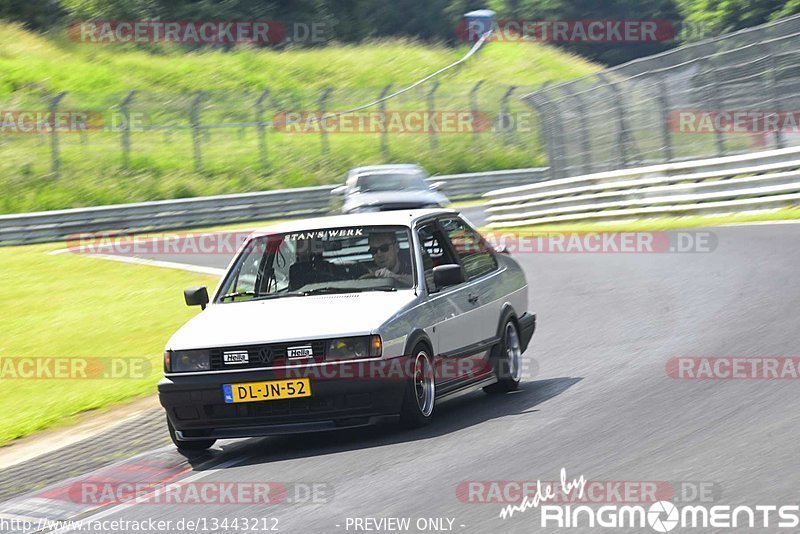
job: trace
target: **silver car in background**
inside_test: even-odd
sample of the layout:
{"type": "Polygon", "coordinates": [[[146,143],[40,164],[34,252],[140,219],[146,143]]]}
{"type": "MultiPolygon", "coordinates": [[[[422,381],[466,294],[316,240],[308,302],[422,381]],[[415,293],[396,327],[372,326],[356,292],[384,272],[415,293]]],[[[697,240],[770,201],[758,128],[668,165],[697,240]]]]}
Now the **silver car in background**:
{"type": "Polygon", "coordinates": [[[429,175],[421,166],[414,164],[390,164],[359,167],[349,170],[345,184],[334,189],[331,194],[343,197],[342,213],[348,213],[446,207],[449,203],[447,197],[438,191],[441,183],[428,181],[429,175]]]}

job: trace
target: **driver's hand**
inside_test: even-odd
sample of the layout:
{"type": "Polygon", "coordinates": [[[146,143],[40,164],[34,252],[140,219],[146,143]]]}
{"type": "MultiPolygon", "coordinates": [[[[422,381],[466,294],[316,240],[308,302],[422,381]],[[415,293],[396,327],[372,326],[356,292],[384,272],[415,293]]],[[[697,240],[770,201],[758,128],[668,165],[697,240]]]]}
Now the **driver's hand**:
{"type": "Polygon", "coordinates": [[[374,277],[383,278],[391,278],[393,279],[397,277],[394,272],[387,268],[376,269],[372,274],[374,277]]]}

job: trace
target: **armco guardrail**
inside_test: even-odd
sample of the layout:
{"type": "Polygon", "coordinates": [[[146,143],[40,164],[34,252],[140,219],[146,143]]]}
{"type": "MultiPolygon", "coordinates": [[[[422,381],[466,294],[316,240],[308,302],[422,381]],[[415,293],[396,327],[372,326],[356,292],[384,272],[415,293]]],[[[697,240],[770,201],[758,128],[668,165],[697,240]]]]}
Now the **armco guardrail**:
{"type": "Polygon", "coordinates": [[[592,174],[491,191],[486,194],[489,226],[496,228],[583,221],[624,219],[655,215],[661,216],[736,212],[800,205],[800,146],[743,155],[659,165],[592,174]]]}
{"type": "Polygon", "coordinates": [[[442,190],[450,199],[459,200],[467,200],[479,198],[486,192],[499,188],[531,184],[550,179],[549,168],[543,168],[532,168],[475,173],[435,176],[430,179],[431,182],[441,181],[445,184],[442,190]]]}
{"type": "MultiPolygon", "coordinates": [[[[150,231],[167,230],[233,223],[324,214],[330,212],[332,185],[270,191],[95,207],[8,215],[0,215],[0,245],[54,241],[80,233],[150,231]]],[[[485,192],[496,187],[516,185],[546,179],[548,175],[546,167],[507,171],[438,176],[430,180],[445,182],[442,191],[452,199],[478,199],[485,192]]]]}

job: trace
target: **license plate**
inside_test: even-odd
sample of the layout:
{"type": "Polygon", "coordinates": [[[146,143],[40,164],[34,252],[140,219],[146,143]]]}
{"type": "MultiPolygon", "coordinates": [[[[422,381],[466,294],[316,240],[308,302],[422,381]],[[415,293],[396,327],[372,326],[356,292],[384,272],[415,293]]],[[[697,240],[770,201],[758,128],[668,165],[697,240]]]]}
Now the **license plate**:
{"type": "Polygon", "coordinates": [[[227,384],[223,385],[223,391],[225,402],[230,403],[252,402],[304,397],[311,396],[310,381],[307,377],[299,379],[284,380],[231,384],[227,384]]]}

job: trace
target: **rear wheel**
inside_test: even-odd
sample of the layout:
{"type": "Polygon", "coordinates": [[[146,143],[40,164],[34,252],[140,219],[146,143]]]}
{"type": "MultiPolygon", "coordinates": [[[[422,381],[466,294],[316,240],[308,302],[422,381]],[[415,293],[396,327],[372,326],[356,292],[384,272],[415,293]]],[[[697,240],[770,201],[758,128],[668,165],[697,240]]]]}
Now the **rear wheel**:
{"type": "Polygon", "coordinates": [[[495,372],[498,378],[498,382],[484,388],[485,392],[492,394],[511,392],[518,389],[521,377],[521,372],[522,352],[520,338],[517,326],[513,320],[509,319],[504,326],[502,340],[497,355],[494,359],[494,366],[495,372]]]}
{"type": "Polygon", "coordinates": [[[432,359],[428,347],[420,342],[412,353],[414,358],[412,370],[412,374],[408,379],[401,412],[401,420],[406,427],[415,428],[429,424],[432,419],[435,403],[435,376],[432,359]]]}
{"type": "Polygon", "coordinates": [[[173,443],[179,450],[186,451],[198,451],[205,450],[213,446],[216,441],[215,439],[197,440],[188,441],[180,440],[177,436],[175,430],[168,418],[168,428],[170,437],[173,443]]]}

